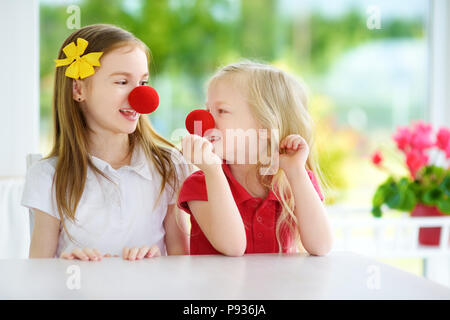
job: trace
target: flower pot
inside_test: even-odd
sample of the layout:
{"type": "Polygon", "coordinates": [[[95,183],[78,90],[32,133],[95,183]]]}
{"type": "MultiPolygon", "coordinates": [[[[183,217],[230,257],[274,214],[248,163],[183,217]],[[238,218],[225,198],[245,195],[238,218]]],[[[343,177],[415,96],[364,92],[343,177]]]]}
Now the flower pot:
{"type": "MultiPolygon", "coordinates": [[[[440,238],[441,232],[441,227],[420,227],[419,230],[419,243],[422,245],[435,246],[439,245],[440,238]]],[[[434,206],[430,206],[420,203],[415,206],[411,213],[411,217],[428,217],[443,216],[442,212],[434,206]]]]}

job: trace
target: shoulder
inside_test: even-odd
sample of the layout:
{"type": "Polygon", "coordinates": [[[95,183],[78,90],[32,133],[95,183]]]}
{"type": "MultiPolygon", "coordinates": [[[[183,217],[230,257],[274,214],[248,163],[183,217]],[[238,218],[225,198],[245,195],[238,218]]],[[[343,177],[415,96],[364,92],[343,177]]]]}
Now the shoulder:
{"type": "Polygon", "coordinates": [[[27,171],[26,178],[23,190],[21,204],[26,207],[36,209],[49,214],[55,218],[59,219],[56,208],[56,202],[53,181],[57,159],[54,157],[40,160],[33,164],[27,171]]]}
{"type": "Polygon", "coordinates": [[[52,157],[50,158],[42,159],[34,163],[31,167],[27,169],[26,180],[28,181],[31,179],[42,179],[49,178],[49,177],[53,178],[56,169],[57,159],[56,157],[52,157]]]}
{"type": "Polygon", "coordinates": [[[190,175],[183,183],[179,194],[177,203],[180,208],[185,210],[186,212],[190,213],[187,203],[189,201],[207,201],[207,192],[204,173],[200,169],[190,175]]]}
{"type": "Polygon", "coordinates": [[[182,184],[188,176],[192,173],[193,169],[192,165],[188,164],[180,152],[175,148],[164,147],[164,151],[169,153],[169,157],[170,165],[174,167],[175,174],[173,183],[167,184],[165,190],[167,197],[168,204],[176,204],[176,195],[182,184]]]}
{"type": "Polygon", "coordinates": [[[186,162],[185,158],[183,156],[180,151],[174,148],[169,148],[168,151],[169,151],[171,156],[171,160],[174,166],[175,167],[180,180],[183,181],[191,174],[193,170],[193,166],[186,162]]]}
{"type": "Polygon", "coordinates": [[[182,189],[188,189],[194,187],[198,187],[205,186],[206,188],[205,176],[203,172],[204,171],[198,170],[189,175],[184,182],[182,186],[182,189]]]}

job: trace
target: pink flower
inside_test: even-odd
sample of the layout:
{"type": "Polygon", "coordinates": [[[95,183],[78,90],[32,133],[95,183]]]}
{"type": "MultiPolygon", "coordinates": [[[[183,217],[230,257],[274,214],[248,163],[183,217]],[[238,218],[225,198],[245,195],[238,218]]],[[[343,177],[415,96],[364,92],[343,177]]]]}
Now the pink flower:
{"type": "Polygon", "coordinates": [[[423,132],[430,133],[432,132],[432,126],[431,124],[427,124],[422,121],[418,120],[413,126],[414,126],[414,130],[423,132]]]}
{"type": "Polygon", "coordinates": [[[430,124],[426,124],[420,121],[414,125],[414,127],[410,141],[411,147],[412,149],[416,149],[420,151],[422,151],[431,147],[435,145],[432,139],[431,135],[432,131],[432,127],[430,124]]]}
{"type": "Polygon", "coordinates": [[[436,146],[440,149],[444,151],[446,150],[450,143],[450,130],[444,127],[441,127],[438,132],[436,136],[436,146]]]}
{"type": "Polygon", "coordinates": [[[397,131],[396,132],[393,137],[394,141],[396,141],[398,149],[402,150],[402,151],[406,152],[411,140],[412,134],[409,128],[407,127],[398,127],[397,131]]]}
{"type": "Polygon", "coordinates": [[[383,158],[380,151],[377,151],[373,153],[371,157],[372,163],[373,163],[377,166],[381,165],[380,164],[383,160],[383,158]]]}
{"type": "Polygon", "coordinates": [[[415,178],[417,171],[422,168],[422,167],[428,163],[428,155],[416,149],[415,149],[406,153],[406,163],[410,171],[412,177],[415,178]]]}

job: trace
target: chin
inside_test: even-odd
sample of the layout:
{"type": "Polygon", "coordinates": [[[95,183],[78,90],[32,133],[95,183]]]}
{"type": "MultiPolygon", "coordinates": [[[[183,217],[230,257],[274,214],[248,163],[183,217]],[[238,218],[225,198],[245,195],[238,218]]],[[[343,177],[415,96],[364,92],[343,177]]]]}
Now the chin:
{"type": "Polygon", "coordinates": [[[135,132],[137,127],[137,123],[134,125],[130,125],[132,126],[128,125],[130,126],[120,128],[120,132],[128,134],[131,134],[135,132]]]}

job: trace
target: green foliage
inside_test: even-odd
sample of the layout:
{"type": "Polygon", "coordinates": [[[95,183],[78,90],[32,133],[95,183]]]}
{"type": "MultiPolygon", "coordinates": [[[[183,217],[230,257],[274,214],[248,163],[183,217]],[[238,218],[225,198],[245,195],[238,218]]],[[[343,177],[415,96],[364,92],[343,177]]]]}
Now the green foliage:
{"type": "MultiPolygon", "coordinates": [[[[418,19],[408,20],[383,20],[383,28],[379,30],[369,30],[366,26],[366,12],[354,9],[339,17],[331,18],[314,11],[306,22],[307,28],[299,30],[295,17],[281,17],[276,11],[278,0],[247,0],[238,2],[226,0],[200,0],[184,1],[154,0],[140,1],[140,7],[134,10],[127,10],[124,0],[91,0],[79,2],[81,17],[81,26],[98,23],[110,23],[129,30],[148,45],[152,52],[151,72],[153,77],[168,70],[175,76],[181,72],[191,75],[193,79],[202,79],[213,73],[218,66],[228,62],[230,57],[242,57],[272,62],[282,59],[287,60],[294,69],[315,74],[324,72],[343,52],[364,42],[380,38],[405,37],[420,37],[423,33],[423,22],[418,19]],[[295,41],[305,37],[311,40],[309,47],[295,47],[295,41]]],[[[66,19],[71,15],[66,12],[67,6],[54,4],[42,3],[40,7],[40,71],[42,77],[54,72],[54,60],[63,40],[73,31],[66,28],[66,19]]]]}
{"type": "MultiPolygon", "coordinates": [[[[381,29],[375,29],[371,30],[366,27],[366,22],[367,16],[357,8],[353,8],[341,16],[332,18],[323,15],[319,12],[312,12],[309,21],[309,27],[307,31],[311,33],[308,37],[311,39],[308,65],[300,64],[302,70],[307,70],[312,73],[321,73],[325,72],[339,56],[350,48],[355,47],[363,43],[380,39],[395,38],[418,38],[423,37],[424,33],[423,21],[419,19],[404,20],[404,19],[383,20],[383,24],[381,29]]],[[[295,34],[305,32],[302,30],[297,30],[292,26],[296,22],[290,20],[290,36],[300,36],[295,34]]]]}
{"type": "MultiPolygon", "coordinates": [[[[284,16],[278,11],[279,0],[107,0],[81,0],[76,3],[81,9],[81,27],[98,23],[110,23],[130,31],[147,44],[153,54],[150,63],[151,85],[161,79],[167,84],[161,106],[152,116],[152,122],[160,133],[169,138],[174,129],[183,127],[185,114],[195,107],[200,107],[204,102],[205,89],[204,85],[209,76],[220,66],[244,58],[254,59],[272,63],[281,63],[291,72],[309,80],[326,73],[329,67],[346,51],[363,43],[383,38],[412,38],[423,37],[425,23],[417,18],[383,18],[382,30],[369,30],[366,26],[367,15],[364,9],[353,9],[334,18],[313,10],[306,18],[299,18],[297,12],[284,16]],[[137,7],[130,8],[128,3],[133,3],[137,7]]],[[[68,3],[56,1],[52,4],[47,1],[40,4],[40,31],[41,129],[49,128],[54,67],[54,60],[65,38],[74,31],[66,28],[66,21],[70,14],[66,12],[68,3]]],[[[343,167],[351,152],[356,149],[356,143],[332,124],[335,120],[331,119],[319,128],[318,132],[326,149],[319,152],[319,162],[335,188],[346,189],[350,180],[343,167]],[[332,146],[328,139],[333,139],[332,146]]],[[[334,110],[330,110],[330,116],[334,114],[334,110]]]]}
{"type": "Polygon", "coordinates": [[[409,212],[414,208],[417,203],[423,203],[430,206],[437,206],[440,211],[445,214],[450,214],[450,195],[449,191],[450,183],[450,170],[433,165],[429,165],[422,168],[418,173],[415,180],[411,180],[405,177],[403,177],[398,180],[392,177],[390,177],[378,187],[372,199],[372,213],[374,217],[382,217],[382,205],[386,204],[389,208],[409,212]]]}

